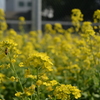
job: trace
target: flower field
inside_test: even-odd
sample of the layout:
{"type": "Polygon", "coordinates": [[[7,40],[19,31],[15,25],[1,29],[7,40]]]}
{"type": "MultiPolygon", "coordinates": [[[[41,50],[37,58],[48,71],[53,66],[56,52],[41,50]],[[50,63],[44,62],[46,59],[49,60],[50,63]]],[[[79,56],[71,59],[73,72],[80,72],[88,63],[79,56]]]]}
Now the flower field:
{"type": "MultiPolygon", "coordinates": [[[[40,31],[41,30],[35,31],[30,31],[27,35],[24,31],[24,27],[25,21],[24,17],[20,17],[19,20],[19,28],[20,32],[17,33],[14,29],[11,29],[7,30],[7,26],[5,18],[5,15],[2,9],[0,9],[0,100],[100,100],[100,44],[100,26],[98,25],[94,26],[93,27],[91,22],[83,20],[83,16],[82,12],[78,9],[72,9],[72,13],[71,17],[73,26],[67,29],[63,29],[62,25],[56,22],[53,29],[51,24],[46,24],[44,28],[44,32],[40,31]]],[[[100,21],[100,10],[96,10],[94,13],[93,17],[94,23],[99,23],[100,21]]]]}

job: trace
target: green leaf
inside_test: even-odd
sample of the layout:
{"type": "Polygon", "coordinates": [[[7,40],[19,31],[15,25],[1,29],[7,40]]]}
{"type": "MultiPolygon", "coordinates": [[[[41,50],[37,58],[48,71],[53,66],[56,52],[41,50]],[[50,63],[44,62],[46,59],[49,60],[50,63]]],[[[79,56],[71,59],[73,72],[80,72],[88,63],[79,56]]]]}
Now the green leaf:
{"type": "Polygon", "coordinates": [[[90,99],[91,100],[95,100],[92,96],[90,99]]]}
{"type": "Polygon", "coordinates": [[[99,80],[94,74],[93,78],[93,82],[95,87],[98,87],[99,85],[99,80]]]}
{"type": "Polygon", "coordinates": [[[100,95],[98,94],[93,94],[95,93],[91,94],[96,98],[100,98],[100,95]]]}

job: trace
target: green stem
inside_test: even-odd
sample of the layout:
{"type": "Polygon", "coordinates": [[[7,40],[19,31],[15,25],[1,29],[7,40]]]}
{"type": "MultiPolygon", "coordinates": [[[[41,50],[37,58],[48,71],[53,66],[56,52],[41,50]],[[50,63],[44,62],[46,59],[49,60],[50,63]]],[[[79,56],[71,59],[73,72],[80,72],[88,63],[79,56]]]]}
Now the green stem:
{"type": "MultiPolygon", "coordinates": [[[[14,82],[14,87],[15,91],[17,91],[16,88],[16,82],[14,82]]],[[[13,69],[10,67],[10,68],[14,74],[14,72],[13,69]]]]}
{"type": "MultiPolygon", "coordinates": [[[[33,80],[31,84],[32,86],[33,82],[33,80]]],[[[31,100],[32,100],[32,94],[31,96],[31,100]]]]}
{"type": "Polygon", "coordinates": [[[24,90],[22,84],[18,75],[16,72],[14,65],[10,62],[11,65],[16,76],[17,77],[22,90],[24,93],[24,90]]]}
{"type": "Polygon", "coordinates": [[[56,95],[54,99],[55,100],[56,100],[56,95]]]}
{"type": "Polygon", "coordinates": [[[66,71],[62,72],[64,73],[64,81],[66,84],[66,80],[67,74],[66,76],[66,71]]]}
{"type": "MultiPolygon", "coordinates": [[[[37,100],[40,100],[39,90],[39,86],[37,84],[37,100]]],[[[39,68],[37,68],[37,82],[39,78],[39,68]]]]}
{"type": "Polygon", "coordinates": [[[31,100],[32,100],[32,94],[31,96],[31,100]]]}
{"type": "Polygon", "coordinates": [[[15,75],[17,77],[22,90],[24,93],[24,90],[22,84],[18,75],[12,62],[11,61],[11,57],[9,55],[10,63],[10,64],[15,75]]]}

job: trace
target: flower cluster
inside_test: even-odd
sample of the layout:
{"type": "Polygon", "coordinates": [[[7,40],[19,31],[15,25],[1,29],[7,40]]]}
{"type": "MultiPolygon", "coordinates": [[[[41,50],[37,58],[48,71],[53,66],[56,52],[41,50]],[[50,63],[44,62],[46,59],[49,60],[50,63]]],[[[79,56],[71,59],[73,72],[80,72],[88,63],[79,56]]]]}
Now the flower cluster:
{"type": "MultiPolygon", "coordinates": [[[[94,24],[95,23],[100,23],[100,10],[99,9],[95,11],[93,15],[94,24]]],[[[97,32],[100,32],[100,26],[98,25],[94,25],[94,30],[95,28],[97,32]]]]}
{"type": "Polygon", "coordinates": [[[77,99],[81,97],[81,93],[79,92],[82,92],[78,89],[76,89],[78,88],[74,86],[61,84],[60,86],[57,86],[54,92],[54,94],[57,98],[58,99],[65,100],[69,100],[73,97],[70,97],[71,93],[75,98],[76,99],[77,99]]]}
{"type": "MultiPolygon", "coordinates": [[[[56,100],[74,100],[78,99],[89,100],[99,100],[100,98],[100,88],[99,90],[100,81],[99,76],[100,78],[100,45],[100,37],[93,28],[91,22],[87,21],[83,22],[79,28],[79,22],[83,20],[83,16],[80,10],[79,9],[75,9],[71,11],[73,12],[72,16],[72,19],[75,23],[74,27],[75,28],[71,27],[65,30],[62,26],[61,24],[57,23],[54,24],[54,28],[53,29],[51,24],[46,24],[45,29],[45,34],[41,31],[31,31],[26,34],[18,34],[14,29],[10,29],[5,32],[4,31],[0,31],[0,99],[10,100],[14,99],[15,100],[56,100]],[[72,34],[70,33],[75,33],[76,31],[78,34],[72,34]]],[[[23,17],[22,18],[21,16],[20,21],[24,22],[25,21],[23,17]]]]}
{"type": "Polygon", "coordinates": [[[7,28],[7,24],[5,18],[5,14],[3,10],[4,9],[0,9],[0,31],[5,31],[7,28]]]}
{"type": "Polygon", "coordinates": [[[80,28],[80,22],[83,21],[83,15],[80,10],[81,9],[72,9],[72,13],[71,17],[72,23],[75,28],[75,31],[78,32],[80,28]]]}
{"type": "Polygon", "coordinates": [[[22,34],[24,31],[25,19],[22,15],[20,18],[19,16],[19,29],[22,34]]]}

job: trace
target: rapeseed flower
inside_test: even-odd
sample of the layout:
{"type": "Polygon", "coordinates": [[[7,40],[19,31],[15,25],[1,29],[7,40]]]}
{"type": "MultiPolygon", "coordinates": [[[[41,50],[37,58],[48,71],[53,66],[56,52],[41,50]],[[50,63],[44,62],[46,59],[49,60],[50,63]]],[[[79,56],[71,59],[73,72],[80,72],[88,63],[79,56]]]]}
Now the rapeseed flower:
{"type": "Polygon", "coordinates": [[[15,94],[16,97],[22,97],[20,96],[24,93],[20,92],[18,92],[16,93],[15,94]]]}
{"type": "Polygon", "coordinates": [[[6,76],[4,74],[0,73],[0,83],[5,82],[6,76]]]}
{"type": "Polygon", "coordinates": [[[41,80],[45,81],[49,79],[47,75],[45,73],[42,75],[40,75],[41,80]]]}
{"type": "Polygon", "coordinates": [[[83,34],[84,34],[86,30],[93,30],[92,23],[93,22],[86,21],[84,22],[83,23],[81,29],[83,34]]]}
{"type": "Polygon", "coordinates": [[[14,82],[16,78],[13,76],[12,75],[10,79],[13,83],[14,82]]]}
{"type": "Polygon", "coordinates": [[[37,80],[36,85],[38,86],[42,85],[43,82],[41,80],[37,80]]]}
{"type": "Polygon", "coordinates": [[[24,93],[26,96],[30,96],[34,94],[35,90],[35,85],[33,83],[30,87],[26,88],[24,88],[24,93]]]}
{"type": "Polygon", "coordinates": [[[50,81],[51,86],[54,86],[58,84],[59,83],[55,80],[51,80],[53,81],[50,81]]]}
{"type": "Polygon", "coordinates": [[[23,62],[20,62],[19,65],[19,67],[24,67],[24,66],[23,62]]]}
{"type": "Polygon", "coordinates": [[[73,26],[74,26],[75,32],[78,32],[80,28],[80,22],[83,21],[83,15],[80,10],[81,9],[72,9],[71,13],[72,12],[71,18],[73,26]]]}
{"type": "Polygon", "coordinates": [[[61,84],[60,86],[57,86],[54,92],[54,97],[55,95],[58,99],[65,100],[65,99],[70,100],[71,93],[76,99],[77,99],[81,97],[81,92],[80,94],[81,91],[74,86],[61,84]]]}
{"type": "Polygon", "coordinates": [[[25,21],[25,18],[22,16],[20,16],[19,19],[21,21],[25,21]]]}
{"type": "Polygon", "coordinates": [[[68,88],[69,87],[65,87],[67,86],[63,84],[61,85],[56,87],[56,89],[54,91],[54,96],[58,97],[56,98],[58,99],[65,100],[66,99],[70,100],[70,96],[71,92],[68,88]]]}
{"type": "Polygon", "coordinates": [[[29,56],[29,57],[24,63],[32,66],[33,65],[35,67],[41,67],[43,69],[50,71],[52,71],[52,66],[53,64],[50,60],[49,55],[48,57],[45,53],[41,53],[37,52],[36,53],[29,56]]]}

